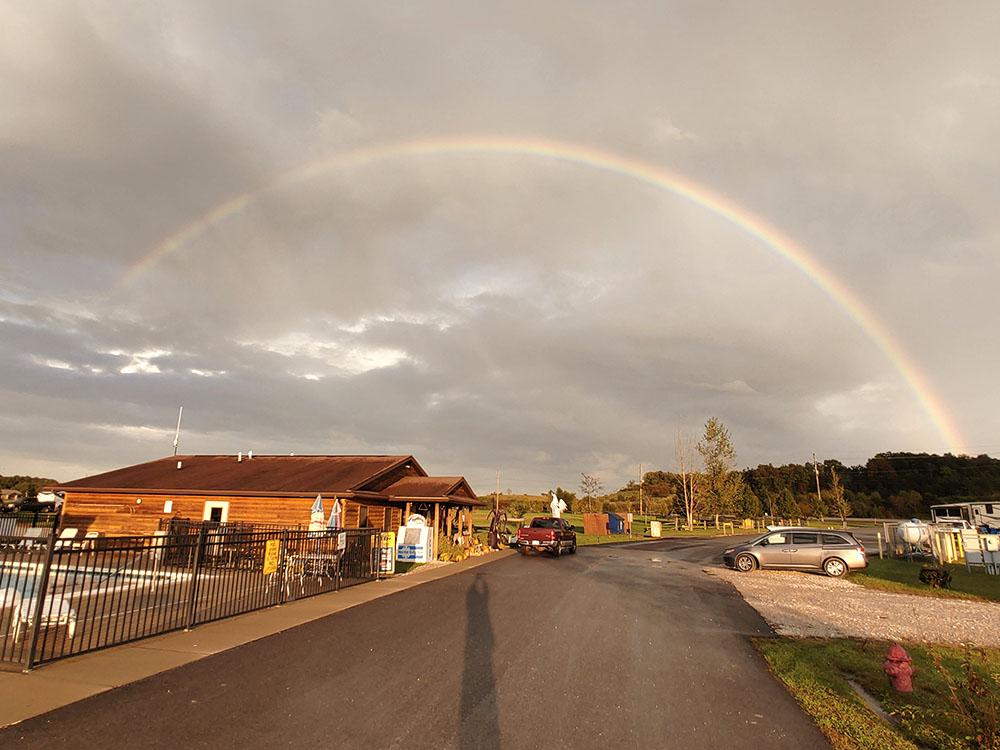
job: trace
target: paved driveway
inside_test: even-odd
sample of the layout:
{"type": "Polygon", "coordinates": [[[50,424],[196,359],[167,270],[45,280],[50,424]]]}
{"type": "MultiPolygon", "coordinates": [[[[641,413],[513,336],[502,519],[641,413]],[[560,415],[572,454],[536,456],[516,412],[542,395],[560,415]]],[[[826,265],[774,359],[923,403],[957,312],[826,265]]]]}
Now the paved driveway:
{"type": "Polygon", "coordinates": [[[737,745],[756,748],[829,747],[823,737],[769,673],[747,638],[770,633],[767,626],[728,584],[700,573],[701,561],[713,558],[726,541],[666,541],[654,544],[582,549],[573,557],[514,557],[411,589],[80,702],[0,732],[0,745],[15,747],[195,747],[548,748],[724,748],[737,745]]]}

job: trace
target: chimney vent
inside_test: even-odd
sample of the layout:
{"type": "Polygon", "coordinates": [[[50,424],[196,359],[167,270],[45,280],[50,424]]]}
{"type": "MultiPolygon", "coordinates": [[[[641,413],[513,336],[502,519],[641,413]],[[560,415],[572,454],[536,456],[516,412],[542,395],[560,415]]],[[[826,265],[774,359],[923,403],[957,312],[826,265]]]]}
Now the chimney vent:
{"type": "Polygon", "coordinates": [[[176,466],[179,471],[182,467],[182,461],[178,460],[176,466]]]}
{"type": "Polygon", "coordinates": [[[240,451],[237,458],[238,462],[242,462],[243,458],[243,456],[242,451],[240,451]]]}
{"type": "Polygon", "coordinates": [[[253,451],[251,450],[249,450],[247,455],[248,459],[252,459],[253,457],[253,451]]]}

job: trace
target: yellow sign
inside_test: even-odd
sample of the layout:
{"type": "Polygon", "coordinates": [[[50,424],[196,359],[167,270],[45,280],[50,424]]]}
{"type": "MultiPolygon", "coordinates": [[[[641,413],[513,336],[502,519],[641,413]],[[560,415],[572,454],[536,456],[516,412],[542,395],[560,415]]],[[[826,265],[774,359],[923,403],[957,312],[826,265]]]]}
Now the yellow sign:
{"type": "Polygon", "coordinates": [[[279,562],[281,542],[280,540],[268,540],[265,544],[263,571],[263,575],[269,575],[277,572],[279,562]]]}
{"type": "Polygon", "coordinates": [[[379,573],[387,575],[392,575],[395,571],[396,545],[396,536],[394,532],[389,531],[380,533],[379,566],[379,573]]]}

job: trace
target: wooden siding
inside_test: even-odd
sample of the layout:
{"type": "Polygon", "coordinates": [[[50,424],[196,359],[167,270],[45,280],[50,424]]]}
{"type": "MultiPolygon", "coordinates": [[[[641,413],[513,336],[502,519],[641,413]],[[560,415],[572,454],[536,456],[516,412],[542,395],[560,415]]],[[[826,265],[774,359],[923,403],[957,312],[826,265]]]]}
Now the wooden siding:
{"type": "MultiPolygon", "coordinates": [[[[66,491],[62,514],[62,528],[77,528],[80,532],[95,531],[110,536],[150,534],[157,529],[160,520],[175,517],[198,520],[203,518],[206,502],[229,502],[227,521],[272,524],[291,527],[308,525],[314,498],[205,496],[201,495],[155,495],[72,492],[66,491]],[[171,512],[164,512],[165,501],[172,501],[171,512]]],[[[377,528],[396,529],[400,515],[399,509],[392,509],[389,514],[381,504],[367,504],[368,510],[368,525],[377,528]]],[[[345,500],[343,522],[345,527],[357,527],[361,509],[357,502],[345,500]]],[[[324,498],[328,514],[334,498],[324,498]]]]}

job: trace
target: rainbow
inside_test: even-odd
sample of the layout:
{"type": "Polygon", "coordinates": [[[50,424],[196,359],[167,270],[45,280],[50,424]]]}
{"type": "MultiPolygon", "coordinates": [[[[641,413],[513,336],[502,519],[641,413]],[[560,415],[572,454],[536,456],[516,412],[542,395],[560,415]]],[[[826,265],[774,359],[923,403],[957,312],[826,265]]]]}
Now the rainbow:
{"type": "Polygon", "coordinates": [[[761,218],[723,196],[681,175],[648,163],[588,146],[534,137],[477,136],[411,140],[354,149],[310,162],[287,171],[255,189],[230,198],[170,235],[144,255],[126,271],[119,283],[128,283],[165,257],[190,244],[210,228],[239,213],[266,194],[286,189],[324,174],[385,160],[410,157],[470,154],[474,155],[493,154],[538,158],[569,163],[621,176],[686,199],[727,220],[792,264],[851,317],[893,364],[910,388],[950,450],[959,453],[964,442],[957,426],[939,396],[912,359],[868,307],[832,272],[800,245],[761,218]]]}

